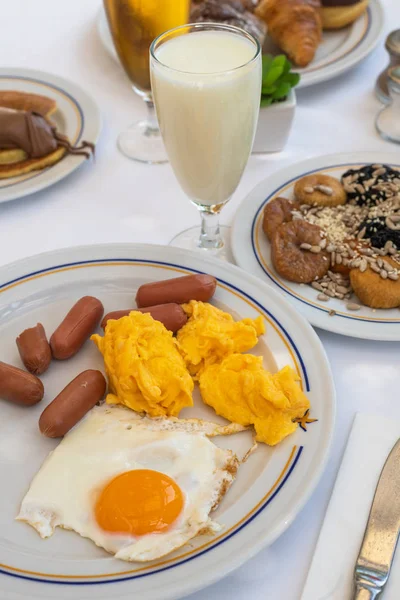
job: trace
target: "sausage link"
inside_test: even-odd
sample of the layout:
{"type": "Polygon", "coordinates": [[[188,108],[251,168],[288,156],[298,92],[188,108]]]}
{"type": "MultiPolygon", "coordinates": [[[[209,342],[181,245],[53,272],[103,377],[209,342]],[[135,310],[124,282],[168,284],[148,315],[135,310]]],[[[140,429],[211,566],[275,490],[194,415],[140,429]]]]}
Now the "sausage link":
{"type": "Polygon", "coordinates": [[[108,320],[113,319],[117,320],[130,314],[134,310],[144,313],[150,313],[153,318],[161,322],[170,331],[175,332],[181,328],[187,321],[187,315],[179,304],[173,303],[165,304],[138,309],[131,309],[114,311],[105,315],[100,326],[104,329],[108,320]]]}
{"type": "Polygon", "coordinates": [[[99,324],[104,312],[104,308],[101,302],[96,298],[90,296],[86,296],[77,301],[50,338],[50,344],[53,357],[60,360],[68,359],[77,353],[99,324]]]}
{"type": "Polygon", "coordinates": [[[42,324],[38,323],[35,327],[29,328],[25,330],[17,337],[16,342],[21,359],[27,370],[35,375],[39,375],[45,372],[48,368],[52,358],[50,346],[47,339],[45,331],[42,324]]]}
{"type": "Polygon", "coordinates": [[[50,404],[46,408],[41,415],[39,421],[39,428],[42,434],[48,437],[54,438],[63,436],[77,423],[82,419],[84,415],[100,401],[104,396],[106,389],[106,381],[102,373],[96,370],[86,370],[80,374],[66,386],[50,404]]]}
{"type": "Polygon", "coordinates": [[[145,284],[139,287],[136,296],[136,302],[139,308],[168,303],[175,303],[182,304],[194,300],[206,302],[213,296],[216,288],[216,279],[210,275],[202,274],[190,275],[162,281],[145,284]]]}
{"type": "Polygon", "coordinates": [[[0,397],[14,403],[27,406],[32,406],[42,400],[44,393],[44,387],[41,381],[36,376],[16,367],[0,361],[0,397]]]}

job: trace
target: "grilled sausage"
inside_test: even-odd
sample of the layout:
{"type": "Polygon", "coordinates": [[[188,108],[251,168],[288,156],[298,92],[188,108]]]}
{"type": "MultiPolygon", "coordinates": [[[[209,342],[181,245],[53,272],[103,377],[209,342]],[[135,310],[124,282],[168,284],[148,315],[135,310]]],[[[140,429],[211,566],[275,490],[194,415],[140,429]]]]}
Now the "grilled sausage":
{"type": "Polygon", "coordinates": [[[161,322],[170,331],[175,332],[181,328],[187,321],[187,316],[181,306],[175,303],[169,303],[160,305],[148,307],[140,309],[131,309],[115,311],[111,312],[104,316],[101,326],[104,330],[108,320],[113,319],[117,320],[125,316],[129,315],[132,310],[137,310],[143,313],[150,313],[154,319],[161,322]]]}
{"type": "Polygon", "coordinates": [[[106,390],[106,381],[102,373],[96,370],[86,370],[80,374],[65,387],[60,393],[46,408],[41,415],[39,421],[39,428],[41,433],[48,437],[54,438],[63,436],[92,408],[103,398],[106,390]]]}
{"type": "Polygon", "coordinates": [[[136,296],[136,303],[140,308],[169,303],[176,303],[180,304],[194,300],[206,302],[213,296],[216,288],[216,279],[210,275],[202,274],[192,275],[156,282],[145,284],[139,287],[136,296]]]}
{"type": "Polygon", "coordinates": [[[22,361],[27,370],[35,375],[39,375],[45,372],[48,368],[52,358],[50,346],[47,339],[45,331],[42,324],[38,323],[35,327],[26,329],[17,337],[16,342],[20,355],[22,361]]]}
{"type": "Polygon", "coordinates": [[[89,296],[85,296],[78,301],[71,309],[50,338],[50,344],[53,357],[60,360],[65,360],[75,355],[97,327],[103,315],[104,311],[102,303],[96,298],[89,296]]]}
{"type": "Polygon", "coordinates": [[[44,387],[41,381],[36,376],[16,367],[0,361],[0,397],[14,403],[27,406],[31,406],[42,400],[44,393],[44,387]]]}

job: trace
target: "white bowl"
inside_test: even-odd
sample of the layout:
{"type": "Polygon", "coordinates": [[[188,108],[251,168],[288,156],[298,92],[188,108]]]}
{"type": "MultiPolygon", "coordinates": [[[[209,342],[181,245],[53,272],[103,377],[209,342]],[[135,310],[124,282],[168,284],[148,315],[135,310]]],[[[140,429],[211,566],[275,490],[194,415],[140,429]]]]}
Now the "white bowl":
{"type": "Polygon", "coordinates": [[[286,100],[282,102],[275,103],[269,106],[260,108],[259,118],[252,153],[259,153],[277,152],[282,150],[286,144],[289,136],[292,123],[294,116],[296,104],[296,96],[294,90],[292,89],[286,100]]]}

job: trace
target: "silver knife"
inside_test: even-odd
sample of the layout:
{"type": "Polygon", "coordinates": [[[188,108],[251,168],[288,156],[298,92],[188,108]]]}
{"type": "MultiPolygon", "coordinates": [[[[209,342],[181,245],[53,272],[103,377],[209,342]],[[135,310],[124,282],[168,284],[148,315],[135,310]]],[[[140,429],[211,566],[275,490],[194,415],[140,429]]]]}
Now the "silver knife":
{"type": "Polygon", "coordinates": [[[379,597],[387,582],[396,548],[400,530],[400,438],[387,458],[379,479],[360,551],[355,568],[355,590],[352,600],[373,600],[379,597]]]}

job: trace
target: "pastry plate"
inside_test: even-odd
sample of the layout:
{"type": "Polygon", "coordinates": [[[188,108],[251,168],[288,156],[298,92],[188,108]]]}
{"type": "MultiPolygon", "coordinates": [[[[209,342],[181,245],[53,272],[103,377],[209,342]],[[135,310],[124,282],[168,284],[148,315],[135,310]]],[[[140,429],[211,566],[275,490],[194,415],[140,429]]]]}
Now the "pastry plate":
{"type": "MultiPolygon", "coordinates": [[[[305,68],[296,70],[302,75],[298,88],[307,87],[333,78],[353,67],[366,57],[375,47],[379,40],[382,33],[384,24],[383,9],[380,0],[371,0],[367,11],[352,24],[340,30],[323,32],[323,39],[311,64],[305,68]]],[[[104,9],[101,8],[98,15],[97,22],[98,35],[109,54],[119,63],[118,57],[113,44],[104,9]]],[[[264,47],[264,52],[280,53],[279,49],[267,38],[264,47]]]]}
{"type": "MultiPolygon", "coordinates": [[[[101,128],[101,120],[98,108],[93,99],[75,83],[49,73],[35,70],[15,68],[0,68],[0,90],[14,90],[43,95],[53,99],[57,102],[57,111],[50,117],[60,132],[67,135],[72,144],[78,144],[81,140],[97,143],[101,128]]],[[[88,160],[84,156],[76,155],[66,155],[57,163],[44,169],[9,179],[0,179],[0,202],[7,202],[39,191],[52,185],[65,177],[88,160]]]]}
{"type": "Polygon", "coordinates": [[[290,166],[266,179],[256,186],[241,204],[236,214],[232,234],[232,249],[236,263],[246,271],[254,274],[283,294],[300,313],[313,325],[339,334],[368,339],[392,341],[400,341],[400,309],[376,310],[364,306],[357,312],[347,310],[345,302],[335,299],[324,303],[317,300],[318,292],[309,286],[287,281],[277,274],[272,264],[270,252],[270,244],[262,229],[262,218],[263,208],[268,201],[277,196],[293,197],[293,187],[296,180],[307,174],[322,172],[339,178],[349,168],[356,168],[368,163],[382,163],[400,167],[400,161],[396,154],[378,152],[356,152],[347,154],[336,154],[309,159],[290,166]],[[335,310],[336,316],[328,316],[331,309],[335,310]]]}
{"type": "MultiPolygon", "coordinates": [[[[0,600],[32,600],[36,599],[83,600],[122,599],[163,600],[180,598],[220,579],[277,538],[293,521],[312,493],[325,466],[334,428],[335,398],[331,373],[322,345],[313,330],[298,312],[269,286],[234,266],[193,252],[182,253],[178,248],[160,246],[119,244],[80,247],[31,257],[0,269],[0,359],[21,366],[15,343],[16,336],[24,329],[41,321],[50,335],[71,305],[81,296],[89,294],[101,298],[107,311],[131,305],[137,288],[141,283],[200,272],[210,273],[219,280],[214,302],[238,317],[265,317],[267,331],[253,352],[263,356],[266,368],[274,369],[290,364],[300,374],[302,386],[312,402],[311,417],[319,420],[299,430],[273,449],[263,445],[240,467],[237,479],[213,517],[225,527],[216,537],[200,536],[172,554],[151,563],[129,563],[117,560],[89,541],[70,531],[57,530],[53,537],[43,541],[30,526],[13,520],[31,480],[46,456],[59,443],[38,434],[38,418],[45,405],[77,374],[87,368],[103,368],[101,357],[91,341],[71,360],[52,363],[48,372],[44,374],[45,397],[38,406],[22,407],[1,402],[0,437],[0,476],[4,484],[0,498],[0,600]]],[[[241,458],[251,443],[251,432],[245,432],[228,438],[213,438],[216,444],[233,449],[241,458]]],[[[195,407],[181,411],[181,417],[194,416],[218,422],[224,422],[195,396],[195,407]]]]}

